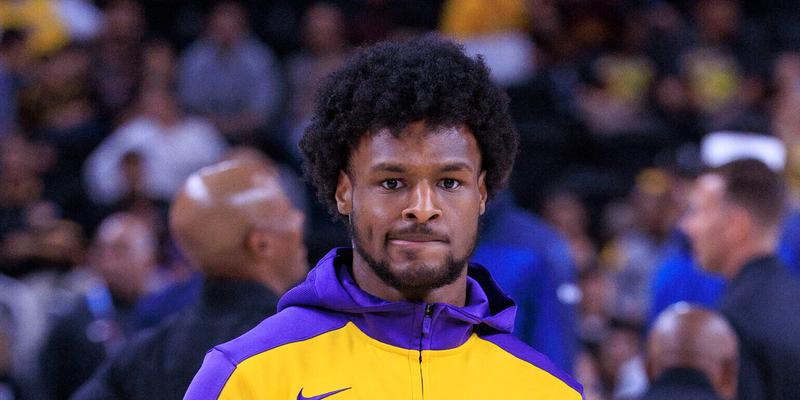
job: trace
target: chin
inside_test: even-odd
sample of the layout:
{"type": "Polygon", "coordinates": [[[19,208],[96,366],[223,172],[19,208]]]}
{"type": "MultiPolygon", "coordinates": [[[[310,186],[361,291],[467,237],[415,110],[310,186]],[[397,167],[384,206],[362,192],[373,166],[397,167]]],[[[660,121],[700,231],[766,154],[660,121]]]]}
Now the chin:
{"type": "Polygon", "coordinates": [[[708,261],[704,261],[700,259],[698,259],[698,264],[701,270],[708,273],[714,274],[718,274],[720,273],[720,269],[718,267],[718,263],[708,261]]]}

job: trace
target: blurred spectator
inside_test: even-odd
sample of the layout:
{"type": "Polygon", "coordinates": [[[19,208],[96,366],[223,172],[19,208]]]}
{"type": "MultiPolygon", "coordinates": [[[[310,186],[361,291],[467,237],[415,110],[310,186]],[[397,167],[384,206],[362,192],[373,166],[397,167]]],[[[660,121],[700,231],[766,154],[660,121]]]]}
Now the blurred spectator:
{"type": "Polygon", "coordinates": [[[796,334],[800,327],[800,315],[797,311],[797,300],[800,296],[800,282],[788,273],[775,256],[784,208],[784,191],[781,179],[762,162],[751,159],[732,161],[699,177],[692,193],[688,213],[681,226],[690,238],[698,263],[705,269],[723,276],[729,282],[722,301],[722,312],[735,328],[740,340],[739,397],[753,400],[766,399],[776,400],[800,398],[800,382],[796,378],[800,372],[800,342],[796,334]]]}
{"type": "Polygon", "coordinates": [[[216,5],[209,16],[206,34],[189,47],[181,57],[179,71],[179,96],[181,103],[191,111],[209,117],[228,140],[235,143],[254,144],[270,139],[279,148],[285,139],[261,137],[271,121],[275,118],[283,95],[279,68],[270,49],[250,34],[248,21],[243,8],[238,3],[227,1],[216,5]]]}
{"type": "Polygon", "coordinates": [[[633,225],[621,232],[606,245],[601,261],[603,268],[612,271],[618,294],[613,312],[614,317],[639,324],[645,322],[649,308],[649,296],[652,280],[656,270],[657,263],[661,258],[663,246],[680,211],[673,200],[672,191],[672,177],[665,169],[644,169],[640,174],[630,196],[630,201],[633,211],[633,225]]]}
{"type": "Polygon", "coordinates": [[[579,334],[583,343],[591,347],[597,347],[604,337],[608,334],[611,324],[611,310],[617,295],[616,288],[607,272],[597,267],[593,267],[582,271],[579,276],[579,285],[581,292],[579,334]]]}
{"type": "Polygon", "coordinates": [[[42,310],[37,305],[37,299],[34,292],[26,285],[18,280],[12,279],[0,274],[0,399],[8,399],[24,398],[22,394],[31,395],[29,389],[35,385],[36,373],[36,356],[45,332],[45,321],[41,314],[42,310]],[[4,390],[18,396],[3,397],[4,390]]]}
{"type": "Polygon", "coordinates": [[[83,234],[81,228],[75,222],[58,218],[55,208],[51,203],[43,202],[37,202],[30,205],[24,210],[22,227],[7,234],[2,243],[2,251],[5,263],[4,272],[12,276],[27,278],[41,274],[48,275],[59,275],[68,271],[83,260],[83,234]]]}
{"type": "Polygon", "coordinates": [[[656,73],[654,62],[645,54],[645,47],[648,31],[644,12],[635,10],[626,14],[622,22],[618,41],[612,51],[600,54],[590,66],[590,82],[578,91],[578,105],[591,132],[600,136],[613,136],[631,133],[652,135],[657,133],[657,129],[652,118],[645,107],[646,99],[656,73]]]}
{"type": "Polygon", "coordinates": [[[477,0],[448,0],[443,5],[440,28],[443,33],[454,37],[462,43],[469,54],[480,54],[484,56],[493,80],[503,86],[509,86],[525,82],[534,71],[534,45],[525,33],[528,20],[524,0],[507,0],[488,2],[477,0]]]}
{"type": "Polygon", "coordinates": [[[776,92],[773,106],[771,112],[771,131],[786,144],[788,156],[786,171],[791,196],[790,200],[796,208],[800,202],[800,115],[797,111],[800,107],[800,52],[787,52],[780,55],[776,60],[772,77],[776,92]]]}
{"type": "Polygon", "coordinates": [[[713,400],[723,399],[732,400],[736,397],[737,374],[738,370],[737,338],[732,328],[721,315],[711,311],[684,303],[679,303],[669,308],[660,314],[649,334],[647,342],[647,371],[651,384],[649,390],[641,400],[665,400],[680,399],[713,400]]]}
{"type": "Polygon", "coordinates": [[[764,60],[769,59],[765,46],[763,30],[748,21],[741,11],[741,5],[736,0],[713,0],[696,3],[693,9],[693,16],[695,20],[695,43],[685,48],[677,59],[682,76],[687,82],[691,98],[696,107],[703,112],[706,120],[705,130],[715,130],[727,128],[754,130],[764,130],[765,121],[757,108],[763,97],[764,77],[766,70],[764,60]]]}
{"type": "Polygon", "coordinates": [[[564,236],[569,244],[572,255],[576,261],[578,271],[588,270],[596,261],[597,251],[594,244],[588,235],[589,223],[588,211],[578,196],[567,191],[558,191],[545,198],[542,213],[544,218],[551,224],[564,236]]]}
{"type": "Polygon", "coordinates": [[[700,113],[692,102],[686,83],[676,75],[669,74],[657,77],[654,82],[650,93],[649,106],[652,107],[653,116],[672,138],[674,143],[699,142],[704,132],[700,113]]]}
{"type": "Polygon", "coordinates": [[[156,39],[148,42],[144,48],[142,56],[141,79],[140,87],[147,88],[155,87],[165,89],[173,89],[176,84],[177,62],[175,53],[170,43],[163,40],[156,39]]]}
{"type": "Polygon", "coordinates": [[[3,2],[0,6],[0,22],[4,29],[15,29],[30,32],[26,40],[26,45],[35,55],[42,55],[57,50],[68,42],[67,31],[53,1],[29,0],[3,2]]]}
{"type": "Polygon", "coordinates": [[[11,369],[11,356],[12,344],[9,338],[9,328],[5,319],[6,315],[1,303],[0,305],[0,400],[15,400],[20,394],[20,390],[14,379],[11,369]]]}
{"type": "Polygon", "coordinates": [[[75,126],[92,117],[95,112],[93,101],[93,88],[90,84],[89,77],[90,58],[86,48],[74,43],[54,53],[50,57],[43,61],[36,77],[36,81],[29,87],[25,88],[19,95],[20,123],[26,132],[35,132],[41,130],[65,130],[75,126]]]}
{"type": "Polygon", "coordinates": [[[101,143],[88,159],[84,167],[85,178],[92,200],[99,204],[110,205],[123,200],[143,196],[154,200],[169,201],[189,174],[199,168],[218,161],[227,146],[213,125],[201,118],[184,116],[179,109],[173,94],[166,88],[152,87],[143,89],[139,99],[140,114],[120,127],[101,143]]]}
{"type": "Polygon", "coordinates": [[[612,321],[608,334],[600,343],[598,355],[601,376],[607,394],[611,399],[620,400],[637,399],[647,388],[647,379],[642,356],[642,340],[638,327],[619,321],[612,321]]]}
{"type": "Polygon", "coordinates": [[[516,206],[510,192],[504,191],[497,194],[489,204],[482,220],[480,239],[473,255],[472,260],[488,268],[497,282],[516,302],[518,310],[514,331],[514,335],[546,355],[560,368],[566,371],[573,371],[576,360],[578,340],[577,333],[577,304],[580,298],[580,291],[577,286],[577,272],[567,244],[556,231],[535,215],[516,206]]]}
{"type": "Polygon", "coordinates": [[[22,90],[19,97],[20,123],[26,136],[37,144],[34,157],[46,165],[41,176],[45,186],[44,197],[58,204],[65,216],[80,222],[86,229],[96,221],[88,203],[80,175],[80,169],[85,159],[106,133],[95,100],[94,88],[90,85],[89,74],[90,58],[86,48],[71,44],[44,61],[34,83],[22,90]]]}
{"type": "Polygon", "coordinates": [[[135,94],[140,84],[140,68],[142,60],[142,44],[145,33],[145,24],[143,11],[139,2],[131,0],[112,0],[107,3],[103,10],[103,28],[93,43],[92,52],[92,81],[96,88],[100,105],[107,119],[116,125],[127,118],[126,110],[135,100],[135,94]]]}
{"type": "Polygon", "coordinates": [[[584,391],[585,400],[603,400],[607,399],[601,378],[596,358],[586,351],[582,351],[579,355],[577,359],[574,375],[576,379],[583,385],[584,391]]]}
{"type": "Polygon", "coordinates": [[[19,136],[9,136],[0,140],[0,273],[16,277],[23,277],[42,272],[53,272],[60,274],[82,261],[82,235],[81,228],[71,221],[62,219],[58,211],[58,207],[42,198],[43,190],[43,183],[38,174],[43,168],[34,148],[28,141],[19,136]]]}
{"type": "Polygon", "coordinates": [[[98,32],[101,19],[98,11],[92,3],[85,0],[19,0],[0,2],[0,25],[5,29],[15,29],[31,33],[27,38],[27,46],[35,55],[42,56],[58,50],[69,41],[77,41],[84,42],[89,40],[98,32]]]}
{"type": "Polygon", "coordinates": [[[25,60],[27,56],[24,43],[24,35],[21,31],[7,30],[5,31],[0,31],[0,137],[10,135],[16,128],[18,116],[17,115],[17,91],[22,82],[21,71],[24,68],[25,60]]]}
{"type": "Polygon", "coordinates": [[[123,214],[114,214],[103,221],[99,228],[91,250],[89,262],[92,271],[97,277],[92,286],[55,322],[40,356],[40,368],[42,372],[42,395],[49,399],[66,399],[85,381],[89,378],[97,366],[124,343],[126,337],[131,333],[128,325],[134,305],[140,296],[149,290],[156,265],[156,238],[151,226],[134,216],[123,214]]]}
{"type": "Polygon", "coordinates": [[[277,171],[272,166],[252,161],[227,161],[201,170],[190,177],[172,206],[170,223],[174,235],[191,260],[202,270],[206,280],[198,303],[156,330],[139,335],[116,357],[104,365],[99,372],[74,398],[79,399],[174,399],[182,396],[202,362],[206,349],[239,336],[275,312],[278,297],[302,278],[307,270],[305,248],[302,242],[303,214],[293,206],[282,190],[277,171]]]}
{"type": "Polygon", "coordinates": [[[323,79],[341,66],[345,59],[349,50],[345,32],[345,17],[340,9],[333,4],[325,3],[315,3],[308,8],[303,19],[302,31],[304,47],[300,52],[289,58],[286,64],[291,100],[291,115],[289,123],[292,130],[292,137],[287,145],[287,150],[299,156],[297,144],[313,111],[315,94],[323,79]]]}
{"type": "MultiPolygon", "coordinates": [[[[37,166],[29,142],[20,136],[13,135],[0,138],[0,241],[13,230],[21,229],[25,226],[24,219],[25,209],[40,199],[43,191],[43,185],[37,174],[37,166]]],[[[3,272],[8,273],[4,268],[3,272]]]]}

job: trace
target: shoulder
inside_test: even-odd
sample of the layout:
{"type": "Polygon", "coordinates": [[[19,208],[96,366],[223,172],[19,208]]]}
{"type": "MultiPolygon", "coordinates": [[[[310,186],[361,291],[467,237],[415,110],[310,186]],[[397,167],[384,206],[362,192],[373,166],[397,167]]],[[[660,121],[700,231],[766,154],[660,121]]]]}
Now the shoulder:
{"type": "Polygon", "coordinates": [[[256,360],[272,354],[285,346],[306,341],[344,327],[348,321],[340,315],[329,313],[319,310],[296,307],[288,307],[264,321],[240,337],[215,347],[208,352],[197,375],[193,379],[185,398],[190,400],[216,398],[230,380],[242,379],[244,373],[234,374],[249,359],[256,360]]]}
{"type": "Polygon", "coordinates": [[[243,335],[233,340],[215,347],[214,350],[220,352],[229,363],[237,365],[249,358],[285,345],[310,339],[330,331],[338,329],[344,326],[349,321],[339,315],[316,310],[298,307],[289,307],[268,318],[254,328],[243,335]]]}
{"type": "Polygon", "coordinates": [[[575,392],[581,396],[583,392],[582,385],[569,375],[560,369],[548,358],[517,338],[510,334],[491,334],[480,337],[485,341],[488,342],[502,350],[505,354],[519,361],[523,368],[529,369],[530,373],[536,375],[541,384],[546,385],[569,392],[575,392]]]}

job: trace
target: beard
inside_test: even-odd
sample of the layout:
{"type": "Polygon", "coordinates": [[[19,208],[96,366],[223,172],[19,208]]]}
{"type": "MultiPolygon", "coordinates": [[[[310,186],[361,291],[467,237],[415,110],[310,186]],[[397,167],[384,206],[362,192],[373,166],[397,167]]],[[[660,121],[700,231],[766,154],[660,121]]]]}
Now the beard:
{"type": "MultiPolygon", "coordinates": [[[[470,245],[466,254],[463,258],[456,258],[451,251],[440,265],[419,264],[413,262],[417,254],[408,251],[404,254],[414,266],[398,271],[393,270],[387,259],[379,259],[368,251],[360,232],[354,226],[354,220],[348,227],[354,243],[354,249],[370,268],[384,283],[401,292],[425,292],[443,287],[456,281],[468,264],[468,259],[474,249],[477,238],[477,231],[470,240],[470,245]]],[[[386,255],[387,241],[385,237],[382,246],[386,255]]],[[[429,228],[421,226],[420,231],[429,228]]]]}

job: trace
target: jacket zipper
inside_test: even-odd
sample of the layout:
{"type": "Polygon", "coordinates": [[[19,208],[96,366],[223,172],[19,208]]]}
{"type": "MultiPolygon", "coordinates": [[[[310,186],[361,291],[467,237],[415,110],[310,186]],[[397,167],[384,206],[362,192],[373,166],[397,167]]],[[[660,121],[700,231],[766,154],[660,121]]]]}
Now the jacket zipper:
{"type": "Polygon", "coordinates": [[[429,336],[431,327],[432,316],[433,310],[433,304],[426,304],[425,309],[424,316],[422,324],[422,331],[420,336],[419,351],[419,361],[420,381],[422,394],[422,398],[424,398],[424,381],[422,365],[422,361],[423,341],[425,337],[429,336]]]}

